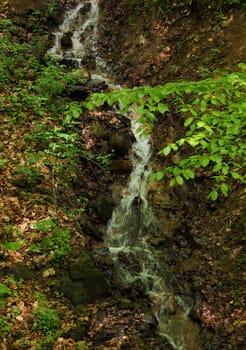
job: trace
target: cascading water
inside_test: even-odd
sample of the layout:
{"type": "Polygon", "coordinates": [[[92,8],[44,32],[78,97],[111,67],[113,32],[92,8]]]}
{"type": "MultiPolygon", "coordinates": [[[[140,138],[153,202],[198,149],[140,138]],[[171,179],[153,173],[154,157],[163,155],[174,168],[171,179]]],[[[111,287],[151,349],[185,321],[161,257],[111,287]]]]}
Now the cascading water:
{"type": "Polygon", "coordinates": [[[108,69],[106,64],[98,53],[96,42],[97,32],[97,26],[99,15],[98,0],[92,0],[86,1],[80,1],[78,5],[65,13],[65,17],[63,22],[53,34],[55,39],[54,46],[47,52],[58,60],[65,60],[70,62],[76,67],[80,67],[84,65],[86,61],[90,61],[90,71],[92,80],[99,82],[105,81],[110,87],[110,78],[107,73],[108,69]]]}
{"type": "MultiPolygon", "coordinates": [[[[148,177],[151,171],[149,164],[151,156],[150,137],[141,137],[137,131],[139,127],[136,114],[132,110],[128,116],[131,120],[132,130],[137,141],[132,146],[132,163],[133,169],[127,186],[119,204],[114,211],[105,236],[105,243],[112,256],[120,276],[125,284],[134,286],[134,282],[141,282],[146,295],[152,303],[152,308],[159,325],[159,335],[163,336],[176,350],[201,350],[197,336],[199,331],[197,325],[192,322],[188,316],[190,309],[179,297],[174,297],[172,291],[166,286],[164,273],[165,269],[159,260],[157,253],[150,243],[154,225],[153,215],[147,199],[148,189],[148,177]],[[170,304],[170,299],[174,306],[171,311],[170,304]]],[[[91,73],[92,79],[104,81],[109,85],[110,77],[107,71],[105,62],[98,56],[97,43],[97,26],[99,13],[97,0],[86,0],[80,2],[75,9],[67,11],[64,21],[55,33],[55,44],[48,52],[56,58],[75,62],[77,67],[81,67],[88,56],[93,56],[95,64],[91,73]],[[64,49],[62,43],[64,36],[69,37],[69,43],[64,49]]],[[[115,88],[117,86],[110,84],[115,88]]]]}

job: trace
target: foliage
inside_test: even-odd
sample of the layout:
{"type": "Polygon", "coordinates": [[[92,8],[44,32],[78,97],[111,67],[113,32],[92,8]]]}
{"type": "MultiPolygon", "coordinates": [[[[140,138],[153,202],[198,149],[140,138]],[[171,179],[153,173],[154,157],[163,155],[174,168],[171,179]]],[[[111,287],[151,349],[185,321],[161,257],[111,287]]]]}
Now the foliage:
{"type": "Polygon", "coordinates": [[[245,127],[246,121],[245,117],[246,111],[246,64],[239,64],[241,71],[232,73],[228,72],[216,72],[217,76],[195,82],[177,82],[155,87],[144,86],[131,89],[125,89],[102,94],[98,93],[93,95],[86,103],[87,108],[93,109],[106,103],[111,106],[116,103],[121,105],[124,114],[131,108],[138,116],[138,121],[143,124],[139,130],[143,135],[152,130],[153,124],[157,119],[157,115],[163,115],[171,109],[170,105],[176,114],[182,118],[186,132],[182,137],[169,144],[159,151],[159,155],[167,157],[174,152],[185,155],[177,164],[169,166],[163,170],[159,171],[151,176],[152,180],[160,180],[164,177],[169,177],[171,186],[177,184],[182,185],[186,181],[202,175],[210,179],[212,184],[212,189],[209,195],[209,199],[216,200],[220,191],[226,197],[229,192],[231,182],[245,183],[246,178],[243,172],[246,162],[245,127]]]}
{"type": "Polygon", "coordinates": [[[68,228],[62,227],[52,220],[44,220],[36,223],[36,229],[37,233],[40,232],[43,234],[43,237],[36,242],[31,245],[30,248],[33,252],[50,254],[50,258],[54,261],[58,261],[63,260],[67,253],[70,247],[70,231],[68,228]]]}
{"type": "Polygon", "coordinates": [[[11,295],[12,293],[12,292],[5,284],[1,283],[0,284],[0,297],[8,295],[11,295]]]}
{"type": "Polygon", "coordinates": [[[1,244],[0,243],[0,247],[4,248],[6,250],[15,251],[20,249],[23,243],[22,241],[14,242],[14,241],[12,242],[8,242],[1,244]]]}
{"type": "Polygon", "coordinates": [[[49,304],[46,298],[42,296],[39,296],[39,302],[38,306],[35,311],[35,319],[32,327],[34,331],[35,330],[39,331],[43,335],[49,337],[49,341],[58,337],[60,333],[61,321],[56,309],[54,309],[50,308],[49,304]]]}
{"type": "Polygon", "coordinates": [[[7,316],[1,316],[0,319],[0,325],[1,335],[7,336],[9,333],[12,327],[11,323],[9,321],[7,316]]]}

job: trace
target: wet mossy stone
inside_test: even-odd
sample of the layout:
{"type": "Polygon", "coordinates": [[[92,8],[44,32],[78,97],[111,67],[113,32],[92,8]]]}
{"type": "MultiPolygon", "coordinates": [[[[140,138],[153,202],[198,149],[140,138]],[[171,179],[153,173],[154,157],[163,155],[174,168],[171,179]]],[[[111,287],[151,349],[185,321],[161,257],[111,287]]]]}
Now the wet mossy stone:
{"type": "Polygon", "coordinates": [[[88,254],[84,253],[81,257],[71,264],[69,270],[69,276],[63,282],[62,290],[65,296],[69,298],[74,305],[77,305],[92,302],[99,298],[105,297],[109,295],[109,286],[107,281],[102,272],[97,269],[94,265],[88,254]]]}
{"type": "Polygon", "coordinates": [[[61,39],[61,45],[63,49],[68,49],[72,48],[72,33],[67,33],[63,35],[61,39]]]}
{"type": "Polygon", "coordinates": [[[134,140],[132,135],[129,131],[128,128],[127,130],[123,130],[118,132],[118,133],[113,135],[110,142],[111,146],[114,150],[116,155],[120,156],[124,156],[128,154],[131,148],[132,144],[132,143],[134,140]]]}

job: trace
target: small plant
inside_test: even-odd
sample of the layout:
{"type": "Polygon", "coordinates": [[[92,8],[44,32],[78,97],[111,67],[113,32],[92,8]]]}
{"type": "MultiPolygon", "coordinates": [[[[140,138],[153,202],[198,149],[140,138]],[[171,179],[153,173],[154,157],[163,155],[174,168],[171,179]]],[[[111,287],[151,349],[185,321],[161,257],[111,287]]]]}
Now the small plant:
{"type": "Polygon", "coordinates": [[[0,159],[0,170],[4,168],[5,166],[9,161],[8,159],[4,158],[5,159],[0,159]]]}
{"type": "Polygon", "coordinates": [[[60,334],[61,320],[58,314],[56,309],[54,309],[50,308],[48,301],[43,296],[39,296],[39,302],[38,306],[35,311],[35,319],[32,327],[34,331],[35,330],[38,331],[43,335],[48,337],[50,342],[51,339],[52,340],[56,339],[60,334]]]}
{"type": "Polygon", "coordinates": [[[12,326],[10,322],[9,321],[7,316],[1,316],[0,319],[0,326],[1,334],[5,336],[7,336],[8,335],[12,328],[12,326]]]}
{"type": "MultiPolygon", "coordinates": [[[[20,166],[17,166],[14,172],[15,177],[19,179],[17,181],[20,186],[21,187],[25,187],[29,186],[32,188],[41,183],[43,178],[43,177],[40,166],[32,166],[30,165],[24,166],[18,165],[20,166]]],[[[15,178],[13,182],[14,183],[16,183],[16,178],[15,178]]]]}
{"type": "Polygon", "coordinates": [[[51,220],[44,220],[36,223],[36,231],[43,233],[43,237],[42,237],[40,242],[34,243],[29,247],[33,252],[40,253],[50,253],[51,260],[55,261],[63,259],[67,253],[70,247],[70,230],[67,228],[63,228],[58,225],[55,221],[51,220]]]}
{"type": "Polygon", "coordinates": [[[0,297],[11,295],[12,295],[12,292],[10,288],[4,284],[2,283],[0,283],[0,297]]]}

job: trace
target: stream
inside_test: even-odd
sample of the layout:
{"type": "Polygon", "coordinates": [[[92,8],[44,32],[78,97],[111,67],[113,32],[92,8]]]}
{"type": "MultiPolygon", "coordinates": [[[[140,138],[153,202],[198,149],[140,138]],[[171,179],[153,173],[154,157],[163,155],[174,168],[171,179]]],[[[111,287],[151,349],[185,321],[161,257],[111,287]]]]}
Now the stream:
{"type": "MultiPolygon", "coordinates": [[[[199,338],[199,327],[188,317],[192,306],[187,304],[181,297],[175,296],[173,292],[168,286],[165,276],[166,267],[162,263],[155,248],[150,243],[157,222],[148,201],[148,177],[151,172],[151,142],[150,137],[141,137],[137,130],[140,126],[134,111],[130,111],[127,116],[131,121],[131,128],[136,140],[132,148],[132,171],[127,186],[124,190],[120,201],[114,211],[107,228],[104,241],[110,252],[119,275],[125,285],[134,286],[135,282],[141,285],[144,293],[152,305],[152,311],[158,323],[158,334],[166,340],[176,350],[197,350],[201,349],[199,338]]],[[[99,15],[98,0],[79,1],[76,7],[66,12],[64,21],[54,33],[54,46],[48,51],[54,58],[71,62],[74,67],[83,67],[88,60],[92,62],[90,71],[92,80],[96,82],[105,82],[111,88],[120,88],[115,85],[105,62],[99,55],[97,45],[97,26],[99,15]]]]}

